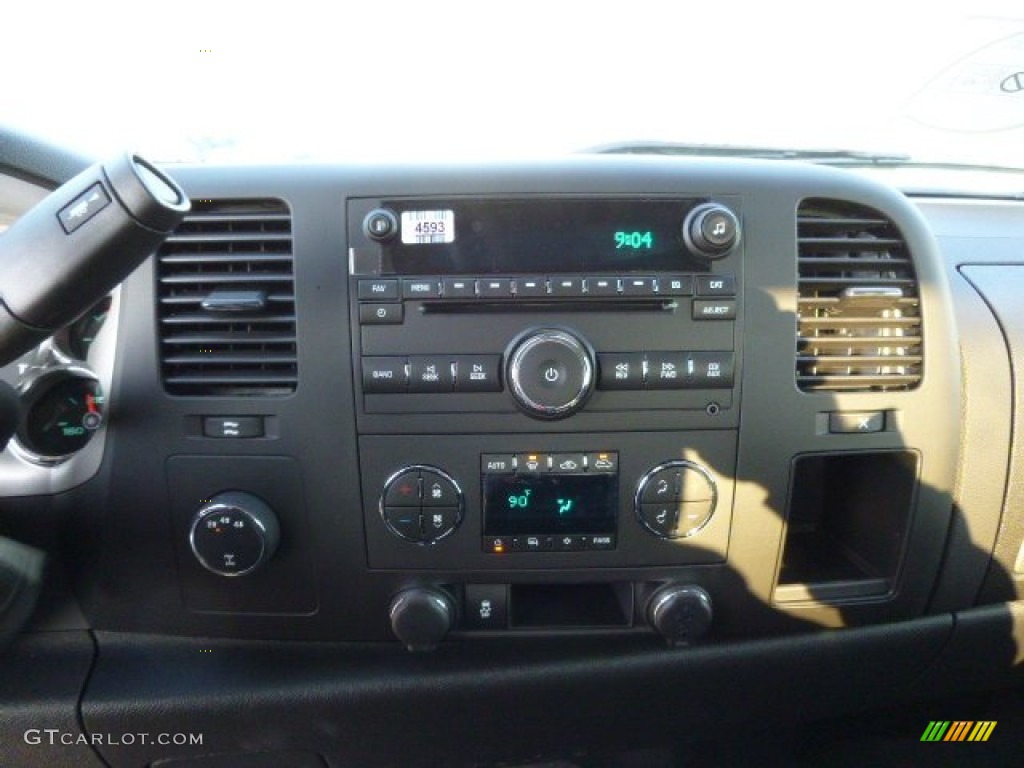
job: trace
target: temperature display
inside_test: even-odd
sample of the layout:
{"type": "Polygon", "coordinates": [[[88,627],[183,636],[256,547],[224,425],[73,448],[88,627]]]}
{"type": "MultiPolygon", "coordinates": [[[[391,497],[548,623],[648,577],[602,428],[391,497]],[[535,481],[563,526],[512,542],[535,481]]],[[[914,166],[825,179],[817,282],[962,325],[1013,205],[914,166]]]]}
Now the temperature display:
{"type": "Polygon", "coordinates": [[[614,533],[616,529],[617,489],[617,477],[613,474],[581,474],[522,476],[496,475],[484,475],[484,534],[502,536],[523,534],[614,533]]]}

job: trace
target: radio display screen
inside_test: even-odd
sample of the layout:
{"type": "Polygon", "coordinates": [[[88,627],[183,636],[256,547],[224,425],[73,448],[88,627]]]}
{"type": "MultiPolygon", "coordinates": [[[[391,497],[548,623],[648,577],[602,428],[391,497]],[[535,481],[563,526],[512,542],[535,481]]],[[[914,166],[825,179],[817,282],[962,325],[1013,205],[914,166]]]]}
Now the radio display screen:
{"type": "Polygon", "coordinates": [[[401,237],[382,245],[382,274],[409,275],[607,273],[624,274],[642,272],[700,271],[707,268],[706,261],[693,255],[684,247],[681,224],[695,201],[650,199],[613,200],[609,199],[483,200],[429,200],[390,200],[383,203],[401,217],[401,237]]]}
{"type": "Polygon", "coordinates": [[[506,536],[534,534],[602,533],[615,533],[617,523],[617,476],[613,474],[573,475],[534,475],[488,474],[483,476],[484,534],[491,536],[506,536]]]}

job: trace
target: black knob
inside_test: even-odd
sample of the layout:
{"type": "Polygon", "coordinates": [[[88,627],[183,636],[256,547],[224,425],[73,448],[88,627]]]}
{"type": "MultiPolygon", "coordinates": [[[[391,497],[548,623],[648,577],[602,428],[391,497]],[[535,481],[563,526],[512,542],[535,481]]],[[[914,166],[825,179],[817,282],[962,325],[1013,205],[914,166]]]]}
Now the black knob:
{"type": "Polygon", "coordinates": [[[541,329],[530,333],[514,342],[507,357],[506,377],[513,396],[522,409],[529,415],[539,418],[553,419],[568,416],[581,408],[593,389],[594,375],[593,353],[585,343],[569,332],[556,329],[541,329]]]}
{"type": "Polygon", "coordinates": [[[392,600],[389,613],[392,630],[398,639],[411,651],[429,651],[436,648],[454,625],[455,611],[452,601],[445,593],[438,589],[419,587],[403,591],[392,600]]]}
{"type": "Polygon", "coordinates": [[[671,644],[695,644],[700,640],[710,627],[712,620],[712,605],[710,597],[703,588],[693,585],[669,585],[657,591],[648,602],[647,616],[649,624],[671,644]]]}
{"type": "Polygon", "coordinates": [[[711,259],[723,258],[736,246],[740,238],[740,227],[738,219],[727,207],[714,203],[706,203],[698,206],[690,211],[683,224],[683,237],[687,245],[696,255],[711,259]]]}
{"type": "Polygon", "coordinates": [[[365,217],[363,225],[364,233],[371,239],[382,242],[390,239],[396,235],[398,230],[398,221],[394,213],[388,209],[380,208],[372,211],[365,217]]]}
{"type": "Polygon", "coordinates": [[[279,544],[280,530],[276,515],[262,499],[246,492],[230,491],[216,495],[200,508],[194,516],[190,532],[190,544],[193,554],[202,566],[213,573],[223,576],[236,577],[252,573],[271,559],[279,544]]]}

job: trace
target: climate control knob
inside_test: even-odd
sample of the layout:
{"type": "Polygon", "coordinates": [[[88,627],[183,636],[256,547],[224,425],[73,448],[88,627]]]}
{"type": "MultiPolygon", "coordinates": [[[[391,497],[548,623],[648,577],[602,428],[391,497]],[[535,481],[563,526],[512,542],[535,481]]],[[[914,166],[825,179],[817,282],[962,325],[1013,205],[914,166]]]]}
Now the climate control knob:
{"type": "Polygon", "coordinates": [[[740,225],[736,216],[728,208],[716,203],[706,203],[693,208],[686,217],[682,227],[684,240],[694,254],[710,259],[724,258],[738,243],[740,238],[740,225]]]}
{"type": "Polygon", "coordinates": [[[189,539],[192,552],[200,564],[212,573],[229,577],[243,576],[257,570],[272,558],[279,544],[280,530],[277,518],[273,511],[262,499],[246,492],[230,491],[216,495],[200,508],[193,518],[189,539]]]}
{"type": "Polygon", "coordinates": [[[707,592],[699,586],[671,584],[662,588],[653,595],[648,603],[647,616],[649,624],[671,644],[695,644],[701,639],[710,627],[713,615],[711,599],[707,592]]]}
{"type": "Polygon", "coordinates": [[[530,332],[513,343],[507,356],[506,380],[517,403],[527,414],[536,418],[553,419],[569,416],[580,409],[592,392],[594,380],[594,355],[588,345],[570,332],[558,329],[543,329],[530,332]]]}

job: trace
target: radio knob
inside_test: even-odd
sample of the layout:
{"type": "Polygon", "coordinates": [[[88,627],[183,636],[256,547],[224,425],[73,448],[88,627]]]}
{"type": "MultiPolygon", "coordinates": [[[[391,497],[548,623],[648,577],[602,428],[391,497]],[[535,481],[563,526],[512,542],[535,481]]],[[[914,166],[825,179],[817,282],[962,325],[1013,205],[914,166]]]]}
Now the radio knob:
{"type": "Polygon", "coordinates": [[[403,591],[392,600],[389,613],[392,630],[398,639],[411,651],[429,651],[437,647],[454,625],[455,615],[454,605],[449,597],[439,589],[424,587],[417,587],[403,591]]]}
{"type": "Polygon", "coordinates": [[[699,586],[673,584],[662,588],[653,595],[648,603],[647,616],[649,624],[671,644],[695,644],[701,639],[710,627],[712,620],[712,605],[710,597],[706,591],[699,586]]]}
{"type": "Polygon", "coordinates": [[[216,495],[197,511],[192,522],[189,539],[193,554],[202,566],[216,575],[234,577],[249,574],[268,562],[277,549],[280,537],[278,521],[273,511],[263,500],[249,493],[231,491],[216,495]]]}
{"type": "Polygon", "coordinates": [[[738,219],[728,208],[716,203],[707,203],[695,207],[686,217],[682,227],[684,240],[689,248],[697,255],[713,260],[724,257],[738,244],[740,237],[740,225],[738,219]]]}
{"type": "Polygon", "coordinates": [[[554,419],[568,416],[581,408],[593,390],[594,374],[593,353],[585,343],[569,332],[556,329],[543,329],[530,333],[513,344],[511,352],[507,357],[506,378],[513,396],[521,408],[529,415],[539,418],[554,419]]]}

